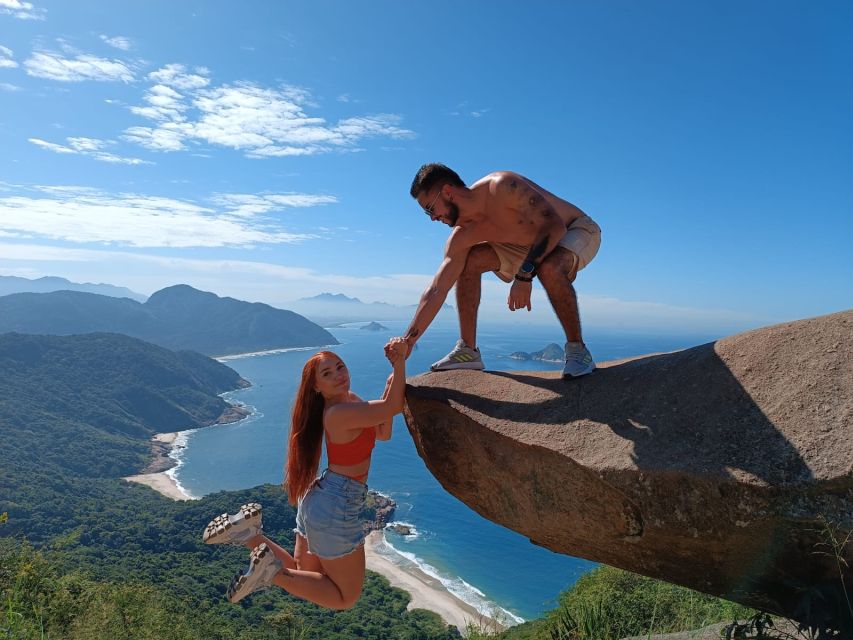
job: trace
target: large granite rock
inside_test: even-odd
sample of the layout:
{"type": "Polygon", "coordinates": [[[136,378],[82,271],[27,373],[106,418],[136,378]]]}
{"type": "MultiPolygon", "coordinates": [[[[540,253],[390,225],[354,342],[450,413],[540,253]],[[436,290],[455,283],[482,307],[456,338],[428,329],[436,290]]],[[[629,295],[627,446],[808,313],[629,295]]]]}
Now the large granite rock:
{"type": "Polygon", "coordinates": [[[760,329],[682,351],[605,363],[589,377],[565,382],[554,373],[519,373],[459,371],[425,374],[409,380],[405,418],[421,456],[444,488],[487,518],[529,537],[532,542],[558,552],[594,560],[802,620],[803,606],[823,602],[817,615],[849,617],[841,588],[840,570],[853,595],[853,539],[841,552],[841,569],[827,542],[827,526],[842,540],[853,528],[853,357],[853,310],[827,316],[760,329]]]}

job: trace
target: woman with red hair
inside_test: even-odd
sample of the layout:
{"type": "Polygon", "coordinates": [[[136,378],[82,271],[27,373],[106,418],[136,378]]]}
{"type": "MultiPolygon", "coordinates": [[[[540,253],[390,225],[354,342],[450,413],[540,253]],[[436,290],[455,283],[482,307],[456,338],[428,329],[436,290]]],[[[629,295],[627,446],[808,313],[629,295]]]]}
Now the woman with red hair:
{"type": "Polygon", "coordinates": [[[366,483],[374,441],[391,439],[392,417],[403,410],[407,346],[403,338],[393,338],[385,347],[385,354],[394,368],[382,396],[379,400],[363,401],[350,390],[350,377],[346,366],[336,354],[326,351],[315,354],[305,364],[293,408],[284,484],[290,503],[297,506],[295,547],[293,555],[265,536],[261,530],[261,507],[257,503],[244,505],[237,515],[223,514],[209,523],[203,535],[205,543],[225,543],[240,544],[251,549],[249,569],[235,577],[228,590],[229,601],[237,602],[256,590],[276,585],[297,596],[331,609],[351,608],[360,596],[365,570],[364,539],[367,533],[360,515],[367,493],[366,483]],[[323,439],[326,443],[328,468],[317,478],[323,439]]]}

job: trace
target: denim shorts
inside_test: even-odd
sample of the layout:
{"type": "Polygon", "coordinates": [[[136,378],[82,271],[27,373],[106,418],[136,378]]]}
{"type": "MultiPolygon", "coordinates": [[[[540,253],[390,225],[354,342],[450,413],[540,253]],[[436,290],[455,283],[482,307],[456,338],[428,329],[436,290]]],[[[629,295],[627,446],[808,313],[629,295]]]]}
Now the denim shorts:
{"type": "Polygon", "coordinates": [[[326,469],[298,504],[295,531],[307,539],[310,552],[324,559],[335,559],[348,555],[363,545],[367,532],[365,521],[360,515],[367,497],[367,486],[353,479],[326,469]]]}

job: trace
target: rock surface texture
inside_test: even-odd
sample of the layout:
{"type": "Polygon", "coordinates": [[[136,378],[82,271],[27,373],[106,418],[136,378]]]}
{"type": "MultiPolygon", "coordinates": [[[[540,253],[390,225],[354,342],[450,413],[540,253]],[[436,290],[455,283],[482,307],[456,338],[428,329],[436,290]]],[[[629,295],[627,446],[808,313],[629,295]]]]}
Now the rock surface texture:
{"type": "Polygon", "coordinates": [[[533,543],[561,553],[593,560],[799,619],[808,615],[849,616],[841,584],[842,575],[853,596],[853,538],[841,552],[841,565],[827,542],[829,529],[841,541],[853,528],[853,310],[760,329],[685,350],[606,363],[588,377],[563,382],[555,373],[450,371],[410,378],[404,415],[421,457],[446,490],[489,519],[528,537],[533,543]]]}

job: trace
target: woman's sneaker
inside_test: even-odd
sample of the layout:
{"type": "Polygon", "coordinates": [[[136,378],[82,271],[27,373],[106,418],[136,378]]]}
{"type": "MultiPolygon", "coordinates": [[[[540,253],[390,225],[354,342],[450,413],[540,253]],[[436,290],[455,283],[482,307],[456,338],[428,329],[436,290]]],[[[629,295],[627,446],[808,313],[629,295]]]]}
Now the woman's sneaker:
{"type": "Polygon", "coordinates": [[[257,503],[250,503],[241,506],[239,512],[234,515],[223,514],[213,519],[206,527],[203,534],[203,541],[207,544],[217,544],[221,543],[234,544],[243,544],[261,533],[262,525],[262,506],[257,503]]]}
{"type": "Polygon", "coordinates": [[[273,553],[266,543],[263,543],[253,549],[250,555],[250,562],[249,569],[236,575],[229,586],[227,593],[228,600],[233,603],[238,602],[255,591],[273,586],[273,580],[276,574],[283,569],[283,564],[273,553]]]}
{"type": "Polygon", "coordinates": [[[565,346],[565,364],[562,375],[563,378],[578,377],[586,375],[595,370],[596,366],[590,353],[584,344],[580,342],[567,342],[565,346]]]}
{"type": "Polygon", "coordinates": [[[479,349],[470,348],[461,338],[456,344],[455,348],[445,357],[431,365],[431,371],[440,371],[462,369],[483,370],[484,366],[479,349]]]}

